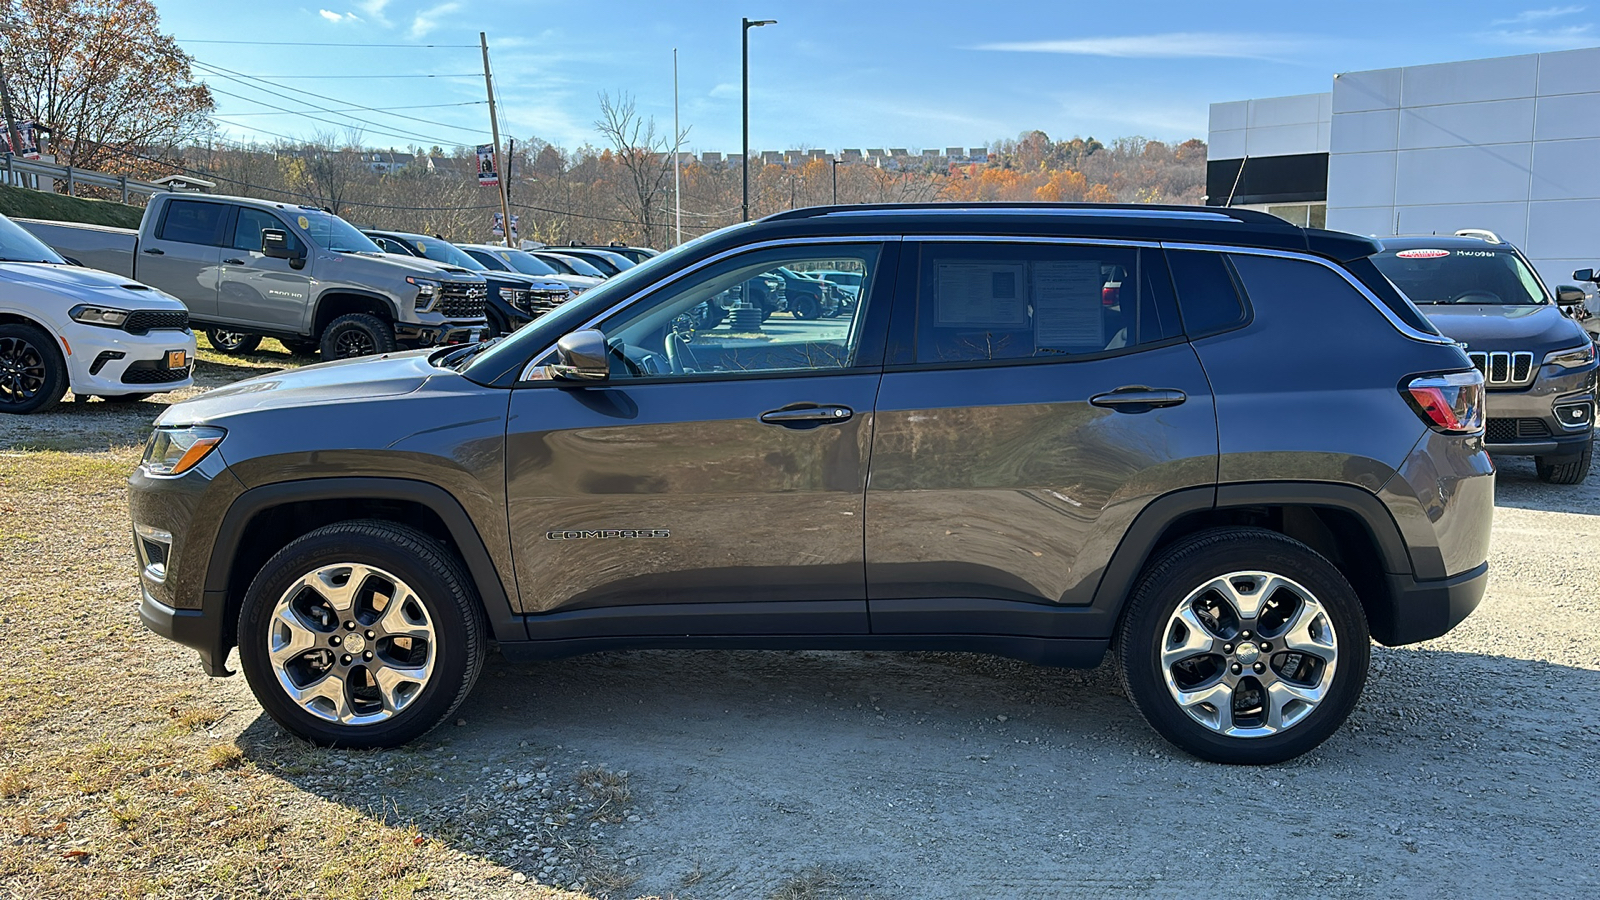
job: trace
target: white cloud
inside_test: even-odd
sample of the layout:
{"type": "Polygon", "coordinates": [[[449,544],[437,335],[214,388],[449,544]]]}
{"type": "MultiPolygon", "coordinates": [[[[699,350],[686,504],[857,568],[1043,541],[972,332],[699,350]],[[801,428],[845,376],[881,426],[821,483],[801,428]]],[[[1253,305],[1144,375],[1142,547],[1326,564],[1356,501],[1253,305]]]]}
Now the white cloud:
{"type": "Polygon", "coordinates": [[[457,2],[446,2],[416,13],[410,28],[410,35],[414,38],[421,38],[434,30],[441,24],[440,20],[459,10],[461,4],[457,2]]]}
{"type": "Polygon", "coordinates": [[[355,22],[361,22],[361,18],[352,13],[340,13],[325,9],[319,9],[319,15],[326,20],[334,23],[355,22]]]}
{"type": "Polygon", "coordinates": [[[720,83],[711,89],[708,95],[713,98],[731,98],[739,96],[740,90],[740,86],[732,83],[720,83]]]}
{"type": "Polygon", "coordinates": [[[1600,37],[1589,24],[1547,29],[1502,30],[1478,36],[1487,42],[1539,50],[1559,50],[1600,45],[1600,37]]]}
{"type": "Polygon", "coordinates": [[[1525,24],[1573,15],[1586,11],[1586,6],[1560,6],[1541,9],[1527,10],[1507,19],[1495,20],[1492,25],[1504,25],[1525,24]]]}
{"type": "Polygon", "coordinates": [[[1311,41],[1299,36],[1243,33],[1176,32],[1158,34],[1097,37],[1074,39],[987,43],[973,48],[978,50],[1047,53],[1126,58],[1228,58],[1273,59],[1294,55],[1311,45],[1311,41]]]}
{"type": "Polygon", "coordinates": [[[366,13],[368,18],[385,27],[391,24],[383,13],[391,0],[362,0],[357,5],[366,13]]]}

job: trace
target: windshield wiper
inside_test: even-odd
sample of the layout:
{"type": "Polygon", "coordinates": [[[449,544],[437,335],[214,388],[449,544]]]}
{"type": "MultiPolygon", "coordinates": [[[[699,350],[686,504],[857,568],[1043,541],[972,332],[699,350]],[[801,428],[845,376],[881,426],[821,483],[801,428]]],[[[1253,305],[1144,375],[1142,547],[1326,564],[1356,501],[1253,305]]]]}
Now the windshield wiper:
{"type": "Polygon", "coordinates": [[[505,336],[501,335],[452,352],[440,360],[439,365],[458,372],[463,371],[467,364],[478,355],[492,346],[504,340],[505,336]]]}

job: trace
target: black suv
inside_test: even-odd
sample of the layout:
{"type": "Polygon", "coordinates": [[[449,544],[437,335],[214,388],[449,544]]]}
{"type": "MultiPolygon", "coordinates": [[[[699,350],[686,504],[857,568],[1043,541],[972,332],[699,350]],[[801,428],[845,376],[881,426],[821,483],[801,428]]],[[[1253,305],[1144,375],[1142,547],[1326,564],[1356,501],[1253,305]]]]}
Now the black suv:
{"type": "Polygon", "coordinates": [[[1443,635],[1473,610],[1485,591],[1494,476],[1482,439],[1483,376],[1371,264],[1376,243],[1237,209],[1013,204],[805,208],[711,233],[643,263],[495,343],[314,366],[243,381],[167,408],[130,483],[146,625],[199,651],[207,672],[223,676],[231,648],[265,710],[284,727],[321,743],[374,748],[407,742],[443,720],[470,691],[491,639],[515,660],[626,648],[807,648],[983,651],[1054,665],[1097,666],[1110,648],[1132,701],[1160,734],[1203,759],[1262,764],[1302,754],[1335,731],[1357,701],[1367,674],[1370,639],[1398,645],[1443,635]],[[850,314],[751,333],[693,328],[693,308],[776,267],[843,267],[866,274],[850,314]]]}
{"type": "Polygon", "coordinates": [[[1584,292],[1575,286],[1559,286],[1554,298],[1517,248],[1488,232],[1475,231],[1452,236],[1382,238],[1383,251],[1373,257],[1374,264],[1448,336],[1461,342],[1469,358],[1484,376],[1488,390],[1486,440],[1490,454],[1533,456],[1538,479],[1551,483],[1576,484],[1585,481],[1591,466],[1596,397],[1596,355],[1594,343],[1568,311],[1583,304],[1584,292]]]}

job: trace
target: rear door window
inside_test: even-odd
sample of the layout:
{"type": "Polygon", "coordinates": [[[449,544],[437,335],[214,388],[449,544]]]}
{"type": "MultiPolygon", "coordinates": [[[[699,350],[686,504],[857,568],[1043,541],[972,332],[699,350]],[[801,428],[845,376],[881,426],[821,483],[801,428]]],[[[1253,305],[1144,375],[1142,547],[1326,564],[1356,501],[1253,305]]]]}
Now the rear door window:
{"type": "Polygon", "coordinates": [[[1167,271],[1160,252],[1124,246],[982,242],[929,243],[922,250],[917,287],[916,363],[923,364],[1066,358],[1128,351],[1182,334],[1167,271]]]}
{"type": "Polygon", "coordinates": [[[1185,331],[1193,339],[1229,330],[1248,322],[1248,310],[1240,295],[1227,258],[1222,253],[1202,251],[1169,251],[1167,256],[1176,288],[1185,331]]]}
{"type": "Polygon", "coordinates": [[[162,240],[187,243],[220,246],[224,244],[223,228],[230,208],[227,204],[196,201],[174,200],[168,203],[157,237],[162,240]]]}

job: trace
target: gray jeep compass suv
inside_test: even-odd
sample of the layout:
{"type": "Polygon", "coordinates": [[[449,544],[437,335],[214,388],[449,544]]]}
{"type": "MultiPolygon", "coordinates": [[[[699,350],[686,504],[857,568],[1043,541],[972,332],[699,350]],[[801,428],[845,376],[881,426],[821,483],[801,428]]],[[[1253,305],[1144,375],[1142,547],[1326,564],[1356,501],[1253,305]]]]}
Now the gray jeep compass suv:
{"type": "Polygon", "coordinates": [[[638,265],[495,343],[319,365],[246,380],[170,407],[159,419],[130,492],[146,626],[198,650],[207,672],[224,676],[231,648],[265,711],[285,728],[319,743],[362,748],[400,744],[434,727],[471,691],[491,639],[514,660],[627,648],[805,648],[981,651],[1054,665],[1097,666],[1110,649],[1132,702],[1161,735],[1205,760],[1265,764],[1302,754],[1332,734],[1359,700],[1373,637],[1390,646],[1441,636],[1472,611],[1485,591],[1494,470],[1482,444],[1483,376],[1371,264],[1376,243],[1239,210],[1075,205],[907,206],[800,209],[715,232],[638,265]],[[775,267],[826,267],[865,272],[859,300],[838,318],[697,327],[696,306],[775,267]]]}

